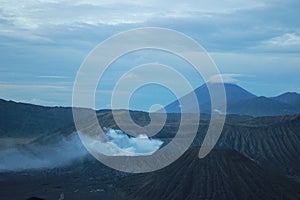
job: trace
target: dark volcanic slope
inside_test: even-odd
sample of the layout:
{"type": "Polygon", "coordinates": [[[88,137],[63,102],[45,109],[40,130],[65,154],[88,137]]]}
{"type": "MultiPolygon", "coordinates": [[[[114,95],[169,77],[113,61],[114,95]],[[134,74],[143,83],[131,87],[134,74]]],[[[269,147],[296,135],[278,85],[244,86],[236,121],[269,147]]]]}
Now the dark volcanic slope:
{"type": "Polygon", "coordinates": [[[261,165],[267,168],[284,173],[284,174],[300,176],[300,115],[291,115],[291,116],[267,118],[259,118],[247,121],[240,124],[226,124],[218,144],[220,146],[234,149],[247,156],[257,161],[261,165]]]}
{"type": "Polygon", "coordinates": [[[142,199],[145,200],[174,200],[225,199],[237,200],[244,199],[300,199],[300,185],[284,178],[272,174],[264,170],[254,162],[235,151],[223,149],[218,150],[214,150],[206,157],[200,160],[197,156],[199,149],[194,148],[188,151],[179,159],[174,163],[160,171],[147,174],[134,175],[126,178],[116,185],[127,199],[136,200],[142,199]]]}
{"type": "MultiPolygon", "coordinates": [[[[300,115],[288,115],[290,116],[270,117],[262,117],[241,121],[227,120],[217,144],[218,147],[233,149],[254,160],[266,169],[275,171],[283,174],[300,177],[300,115]]],[[[194,141],[193,146],[200,146],[207,131],[208,125],[207,123],[201,123],[198,133],[194,141]]]]}

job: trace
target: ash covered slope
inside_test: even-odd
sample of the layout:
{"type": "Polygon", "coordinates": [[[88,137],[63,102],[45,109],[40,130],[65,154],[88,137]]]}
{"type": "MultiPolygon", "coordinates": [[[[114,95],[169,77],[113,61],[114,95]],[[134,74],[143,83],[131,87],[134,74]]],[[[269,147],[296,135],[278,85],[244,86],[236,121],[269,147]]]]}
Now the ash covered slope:
{"type": "MultiPolygon", "coordinates": [[[[289,116],[269,117],[262,117],[239,121],[235,120],[227,120],[223,129],[221,136],[218,141],[217,147],[233,149],[254,160],[266,169],[275,171],[276,172],[287,175],[300,177],[300,115],[287,115],[289,116]]],[[[207,131],[208,127],[208,123],[201,123],[196,137],[192,146],[200,146],[207,131]]]]}
{"type": "Polygon", "coordinates": [[[262,168],[251,160],[235,151],[226,149],[215,149],[209,155],[202,160],[197,157],[199,149],[194,148],[189,150],[180,158],[176,162],[161,170],[153,173],[133,175],[124,179],[117,184],[118,189],[126,199],[137,200],[141,199],[146,200],[154,200],[158,199],[165,200],[179,200],[224,199],[229,199],[233,200],[238,199],[300,199],[300,185],[284,178],[270,173],[262,168]]]}
{"type": "Polygon", "coordinates": [[[257,118],[238,123],[227,123],[224,128],[222,135],[218,143],[218,146],[234,149],[243,154],[257,161],[262,166],[268,169],[285,174],[293,176],[300,176],[300,115],[288,115],[290,116],[272,117],[265,117],[257,118]]]}

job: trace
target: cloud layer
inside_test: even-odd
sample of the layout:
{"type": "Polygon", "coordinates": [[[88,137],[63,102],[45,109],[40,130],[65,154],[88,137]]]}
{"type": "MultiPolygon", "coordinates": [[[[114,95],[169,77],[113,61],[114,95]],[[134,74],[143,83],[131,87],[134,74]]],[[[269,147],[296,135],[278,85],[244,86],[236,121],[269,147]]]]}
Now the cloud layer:
{"type": "MultiPolygon", "coordinates": [[[[71,105],[72,85],[79,67],[89,52],[98,44],[109,37],[120,32],[135,28],[151,26],[169,28],[182,32],[193,38],[209,51],[219,67],[222,74],[245,74],[250,75],[244,83],[244,87],[262,95],[276,95],[288,91],[294,91],[299,92],[299,81],[296,75],[300,73],[299,63],[300,43],[300,17],[299,12],[300,4],[298,0],[275,1],[261,0],[248,1],[240,0],[215,0],[211,1],[195,0],[184,1],[174,0],[161,1],[153,0],[148,1],[84,0],[29,0],[25,1],[7,0],[0,0],[1,7],[0,12],[0,97],[8,99],[21,100],[41,99],[47,102],[52,102],[56,105],[71,105]],[[289,68],[283,73],[290,79],[280,80],[282,68],[289,68]],[[269,84],[261,90],[263,84],[269,84]],[[69,77],[64,79],[57,77],[69,77]],[[257,77],[251,80],[249,77],[257,77]]],[[[127,63],[118,63],[124,70],[114,71],[108,76],[110,81],[104,83],[109,86],[101,89],[101,99],[110,99],[109,92],[104,95],[102,91],[109,91],[113,86],[116,76],[136,64],[163,61],[155,53],[153,56],[139,57],[135,60],[130,57],[126,59],[127,63]]],[[[203,82],[196,78],[192,70],[181,65],[193,87],[200,86],[203,82]]],[[[141,103],[135,105],[134,109],[147,111],[150,103],[148,96],[137,100],[141,103]]],[[[108,108],[109,100],[104,102],[98,101],[97,109],[108,108]]],[[[158,96],[156,103],[162,103],[167,98],[158,96]]],[[[178,64],[177,60],[173,60],[169,65],[178,64]]]]}

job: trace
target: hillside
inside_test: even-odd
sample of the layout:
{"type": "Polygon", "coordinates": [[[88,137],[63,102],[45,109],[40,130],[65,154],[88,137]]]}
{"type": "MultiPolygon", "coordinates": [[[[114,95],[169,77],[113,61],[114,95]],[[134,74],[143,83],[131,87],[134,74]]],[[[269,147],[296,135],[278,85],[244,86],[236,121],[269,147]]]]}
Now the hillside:
{"type": "Polygon", "coordinates": [[[34,137],[45,134],[51,133],[72,123],[73,121],[72,112],[72,108],[60,107],[47,107],[30,104],[13,102],[0,99],[0,137],[34,137]]]}
{"type": "Polygon", "coordinates": [[[185,154],[172,164],[165,168],[156,172],[145,174],[134,175],[126,178],[119,182],[117,186],[126,199],[137,200],[151,200],[155,199],[168,200],[177,200],[226,199],[236,200],[243,199],[296,199],[300,198],[300,187],[299,183],[293,183],[286,179],[268,172],[249,159],[234,151],[226,149],[215,149],[209,155],[202,160],[197,157],[199,148],[188,150],[185,154]]]}

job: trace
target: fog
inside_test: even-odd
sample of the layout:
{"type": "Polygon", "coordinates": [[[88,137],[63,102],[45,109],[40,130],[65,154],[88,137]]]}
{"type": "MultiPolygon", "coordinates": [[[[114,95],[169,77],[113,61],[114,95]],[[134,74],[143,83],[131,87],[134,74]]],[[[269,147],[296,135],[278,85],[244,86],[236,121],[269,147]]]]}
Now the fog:
{"type": "Polygon", "coordinates": [[[1,150],[0,155],[1,159],[0,164],[0,171],[4,171],[11,170],[15,171],[18,170],[30,169],[45,168],[51,168],[66,165],[77,159],[82,158],[88,155],[87,151],[85,149],[81,143],[80,139],[76,133],[72,133],[69,137],[62,137],[55,138],[55,142],[51,141],[51,143],[47,144],[36,142],[31,143],[26,145],[16,145],[4,150],[1,150]]]}

